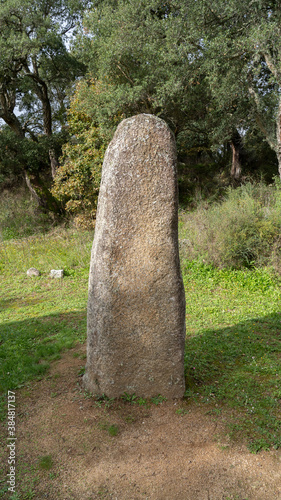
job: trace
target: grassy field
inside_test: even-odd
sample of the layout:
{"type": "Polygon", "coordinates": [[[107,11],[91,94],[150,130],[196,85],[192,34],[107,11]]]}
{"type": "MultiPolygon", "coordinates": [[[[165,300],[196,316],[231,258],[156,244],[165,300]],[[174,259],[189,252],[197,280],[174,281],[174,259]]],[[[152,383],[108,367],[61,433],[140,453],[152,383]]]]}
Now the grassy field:
{"type": "Polygon", "coordinates": [[[0,296],[0,391],[5,395],[7,390],[22,386],[29,379],[44,375],[51,361],[58,358],[62,350],[72,347],[77,341],[84,342],[86,338],[86,314],[87,288],[90,252],[93,237],[93,233],[61,229],[45,235],[38,235],[22,239],[4,241],[0,247],[0,265],[1,273],[0,296]],[[66,276],[62,279],[53,279],[48,276],[51,269],[64,269],[66,276]],[[36,267],[41,273],[40,277],[27,277],[26,272],[29,267],[36,267]]]}
{"type": "Polygon", "coordinates": [[[187,336],[185,361],[187,386],[186,396],[210,406],[210,410],[215,416],[223,413],[231,436],[246,441],[250,450],[254,452],[272,447],[277,448],[281,447],[281,387],[280,383],[281,371],[281,319],[280,302],[281,298],[280,283],[268,269],[240,270],[218,270],[206,265],[188,262],[183,265],[183,272],[187,303],[187,336]]]}
{"type": "MultiPolygon", "coordinates": [[[[186,293],[186,319],[187,335],[185,363],[187,387],[185,396],[187,400],[195,401],[214,416],[223,416],[228,433],[235,439],[243,439],[252,452],[281,446],[281,387],[280,383],[281,371],[281,314],[280,305],[281,301],[280,280],[270,268],[236,270],[232,269],[217,269],[211,265],[189,260],[183,252],[182,259],[182,270],[186,293]]],[[[86,340],[86,309],[89,260],[93,234],[72,229],[58,229],[20,239],[7,239],[0,244],[0,389],[4,403],[7,391],[21,387],[29,380],[40,377],[44,377],[52,360],[57,359],[61,351],[86,340]],[[49,278],[50,269],[65,269],[65,276],[62,280],[49,278]],[[40,278],[29,278],[25,271],[30,267],[37,267],[41,272],[40,278]]],[[[2,404],[2,419],[6,415],[2,404]]]]}

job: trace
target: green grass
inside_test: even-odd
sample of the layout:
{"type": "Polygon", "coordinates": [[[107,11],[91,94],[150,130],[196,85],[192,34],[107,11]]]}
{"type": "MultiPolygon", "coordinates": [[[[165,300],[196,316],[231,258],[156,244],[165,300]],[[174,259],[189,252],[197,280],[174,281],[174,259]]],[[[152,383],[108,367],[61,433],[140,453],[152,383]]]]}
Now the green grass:
{"type": "MultiPolygon", "coordinates": [[[[87,232],[82,234],[75,231],[63,229],[46,235],[39,235],[24,239],[4,242],[0,247],[0,267],[1,271],[0,292],[0,390],[4,404],[6,391],[20,387],[30,379],[43,376],[52,360],[59,358],[62,350],[70,348],[78,342],[84,342],[86,338],[86,309],[90,252],[93,235],[87,232]],[[62,279],[49,279],[49,271],[53,268],[63,268],[67,275],[62,279]],[[39,277],[27,277],[26,270],[32,266],[38,268],[43,274],[39,277]]],[[[4,418],[3,403],[0,407],[0,416],[4,418]]]]}
{"type": "Polygon", "coordinates": [[[13,191],[6,190],[1,192],[0,201],[0,241],[8,240],[30,236],[34,234],[42,234],[43,232],[47,232],[54,223],[54,219],[48,214],[39,209],[35,202],[31,198],[27,188],[21,187],[13,191]]]}
{"type": "Polygon", "coordinates": [[[3,274],[6,278],[12,274],[19,276],[26,275],[27,268],[34,267],[41,271],[41,273],[47,275],[51,269],[64,269],[66,275],[76,275],[80,272],[84,272],[89,267],[89,253],[91,248],[93,237],[93,232],[83,232],[72,229],[67,229],[57,228],[52,231],[45,234],[33,235],[27,238],[23,238],[18,240],[11,240],[5,241],[0,244],[0,274],[3,274]]]}
{"type": "MultiPolygon", "coordinates": [[[[215,418],[223,419],[232,438],[244,440],[252,451],[281,446],[280,410],[281,390],[281,344],[280,340],[281,324],[280,305],[281,301],[280,280],[270,268],[236,270],[230,269],[217,269],[211,265],[186,260],[181,262],[186,293],[186,313],[187,336],[185,362],[187,387],[186,398],[201,405],[215,418]]],[[[90,253],[93,235],[87,232],[59,229],[44,235],[37,235],[22,239],[4,241],[0,246],[0,388],[2,395],[2,417],[5,418],[6,392],[22,386],[33,379],[44,376],[52,360],[57,359],[62,351],[71,347],[77,342],[84,342],[86,338],[86,309],[90,253]],[[66,269],[66,275],[62,280],[50,279],[49,272],[53,267],[66,269]],[[25,271],[30,267],[37,267],[42,273],[39,278],[28,278],[25,271]]],[[[158,397],[155,404],[163,401],[158,397]]]]}
{"type": "Polygon", "coordinates": [[[185,361],[187,386],[186,397],[205,405],[221,409],[226,418],[231,436],[244,439],[253,452],[272,447],[279,448],[281,444],[281,410],[280,406],[281,394],[281,313],[280,309],[281,297],[280,282],[272,273],[271,269],[245,270],[219,270],[203,264],[187,262],[184,266],[184,279],[187,302],[187,337],[185,361]]]}

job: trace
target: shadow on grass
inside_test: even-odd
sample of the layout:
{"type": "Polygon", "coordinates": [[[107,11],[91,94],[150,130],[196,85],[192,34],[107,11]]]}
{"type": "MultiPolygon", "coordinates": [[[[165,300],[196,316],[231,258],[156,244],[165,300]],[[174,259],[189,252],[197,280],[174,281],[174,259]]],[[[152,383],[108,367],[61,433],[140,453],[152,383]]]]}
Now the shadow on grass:
{"type": "Polygon", "coordinates": [[[240,323],[233,326],[220,329],[207,330],[200,335],[187,338],[185,360],[186,382],[186,396],[206,404],[221,408],[239,410],[235,414],[231,427],[232,431],[236,435],[240,433],[247,437],[253,452],[272,446],[277,448],[281,446],[281,383],[281,313],[276,313],[262,318],[258,318],[240,323]]]}
{"type": "Polygon", "coordinates": [[[8,390],[13,390],[20,387],[28,380],[42,376],[49,367],[50,361],[59,359],[61,351],[72,348],[78,342],[84,342],[86,339],[86,311],[80,311],[61,314],[44,316],[37,318],[32,318],[22,321],[4,323],[0,327],[0,394],[1,400],[0,413],[0,417],[4,418],[3,409],[3,404],[8,390]]]}
{"type": "MultiPolygon", "coordinates": [[[[201,335],[187,337],[185,359],[186,386],[186,398],[211,406],[215,413],[226,412],[233,436],[243,435],[252,451],[273,447],[277,448],[281,446],[281,411],[280,407],[281,397],[281,312],[264,317],[249,320],[231,327],[206,330],[201,335]],[[229,416],[232,411],[234,416],[232,422],[229,416]]],[[[7,391],[20,387],[29,380],[43,376],[52,360],[58,359],[62,351],[86,340],[86,311],[79,311],[41,317],[3,324],[0,329],[0,391],[2,395],[2,418],[5,417],[5,403],[7,391]]]]}

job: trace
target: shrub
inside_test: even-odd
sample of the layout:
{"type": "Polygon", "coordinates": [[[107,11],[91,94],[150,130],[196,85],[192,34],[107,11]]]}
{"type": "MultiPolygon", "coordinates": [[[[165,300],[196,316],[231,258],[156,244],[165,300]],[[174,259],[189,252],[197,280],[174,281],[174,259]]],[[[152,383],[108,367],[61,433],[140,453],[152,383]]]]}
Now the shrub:
{"type": "Polygon", "coordinates": [[[277,179],[273,185],[267,186],[261,182],[256,184],[248,183],[236,189],[230,188],[222,201],[208,206],[200,207],[194,212],[185,214],[183,225],[184,246],[182,250],[183,256],[189,260],[200,259],[220,267],[232,266],[238,268],[244,266],[248,267],[272,264],[277,270],[281,269],[281,240],[280,236],[281,222],[281,183],[277,179]]]}
{"type": "MultiPolygon", "coordinates": [[[[60,161],[61,165],[58,169],[54,182],[52,193],[58,200],[62,201],[67,212],[75,216],[75,222],[80,226],[85,227],[93,227],[95,218],[103,158],[108,141],[101,129],[97,125],[94,119],[87,110],[81,110],[79,98],[79,93],[73,95],[73,97],[68,115],[68,120],[69,130],[71,137],[70,141],[63,146],[63,153],[60,161]]],[[[94,93],[96,89],[91,87],[88,91],[94,93]]]]}

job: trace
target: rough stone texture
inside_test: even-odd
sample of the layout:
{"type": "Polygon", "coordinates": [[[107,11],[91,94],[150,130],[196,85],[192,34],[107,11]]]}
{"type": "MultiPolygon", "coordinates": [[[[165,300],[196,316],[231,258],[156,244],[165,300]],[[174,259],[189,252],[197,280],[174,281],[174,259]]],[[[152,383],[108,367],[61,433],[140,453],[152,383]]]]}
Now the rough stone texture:
{"type": "Polygon", "coordinates": [[[63,269],[59,270],[51,270],[50,273],[50,275],[48,275],[52,278],[63,278],[64,274],[64,273],[63,269]]]}
{"type": "Polygon", "coordinates": [[[83,382],[86,389],[96,394],[105,394],[109,397],[118,397],[125,392],[145,397],[151,397],[160,394],[169,398],[183,397],[184,390],[185,298],[179,263],[178,242],[178,204],[175,139],[165,122],[151,115],[141,114],[125,120],[119,126],[105,154],[99,198],[95,234],[92,251],[89,285],[87,363],[83,382]]]}
{"type": "Polygon", "coordinates": [[[40,274],[40,271],[35,268],[31,267],[33,268],[29,268],[27,271],[27,275],[30,276],[40,276],[41,272],[40,274]]]}

